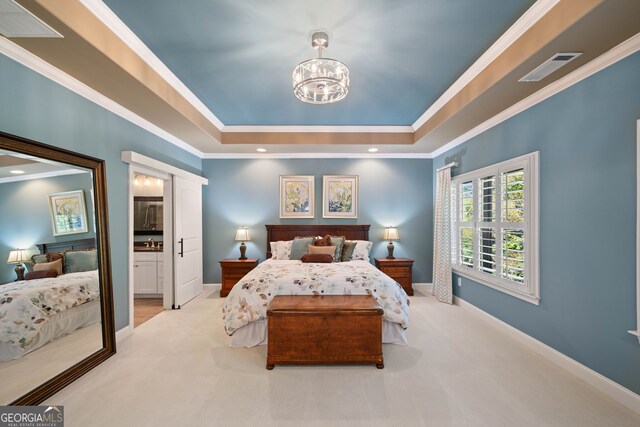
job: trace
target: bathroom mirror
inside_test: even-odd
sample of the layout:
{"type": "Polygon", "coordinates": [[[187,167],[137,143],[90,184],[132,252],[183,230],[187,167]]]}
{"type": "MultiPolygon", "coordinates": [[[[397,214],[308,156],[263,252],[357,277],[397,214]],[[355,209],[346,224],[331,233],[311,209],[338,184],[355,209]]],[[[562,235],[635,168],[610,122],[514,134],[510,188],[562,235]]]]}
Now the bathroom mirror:
{"type": "Polygon", "coordinates": [[[115,339],[111,274],[109,251],[105,169],[104,161],[0,132],[0,379],[0,405],[32,405],[40,403],[115,353],[115,339]]]}

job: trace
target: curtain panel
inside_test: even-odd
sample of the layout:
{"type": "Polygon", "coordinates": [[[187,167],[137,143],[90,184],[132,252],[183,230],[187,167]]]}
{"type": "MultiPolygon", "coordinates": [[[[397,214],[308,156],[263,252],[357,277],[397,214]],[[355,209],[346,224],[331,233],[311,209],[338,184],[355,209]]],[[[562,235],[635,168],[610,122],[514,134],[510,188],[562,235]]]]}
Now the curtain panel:
{"type": "Polygon", "coordinates": [[[446,167],[437,171],[436,182],[436,191],[434,221],[434,244],[433,267],[433,294],[439,302],[452,304],[453,300],[452,283],[451,240],[451,167],[446,167]]]}

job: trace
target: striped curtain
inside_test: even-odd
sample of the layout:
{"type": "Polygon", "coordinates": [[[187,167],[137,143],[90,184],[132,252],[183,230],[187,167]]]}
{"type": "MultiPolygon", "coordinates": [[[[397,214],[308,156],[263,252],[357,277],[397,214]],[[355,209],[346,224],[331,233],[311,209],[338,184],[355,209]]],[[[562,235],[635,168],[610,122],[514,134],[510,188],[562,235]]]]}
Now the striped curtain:
{"type": "Polygon", "coordinates": [[[436,180],[436,190],[434,220],[434,243],[433,266],[433,294],[439,302],[453,304],[452,281],[451,244],[451,167],[446,167],[437,171],[436,180]]]}

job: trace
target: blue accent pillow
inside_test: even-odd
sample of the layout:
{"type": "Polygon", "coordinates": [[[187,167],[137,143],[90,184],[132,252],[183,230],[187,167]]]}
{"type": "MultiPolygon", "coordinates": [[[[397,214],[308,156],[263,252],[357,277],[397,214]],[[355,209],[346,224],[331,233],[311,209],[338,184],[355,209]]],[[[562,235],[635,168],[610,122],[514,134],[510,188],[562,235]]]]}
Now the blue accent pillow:
{"type": "Polygon", "coordinates": [[[313,244],[314,237],[304,237],[300,238],[294,238],[291,249],[291,253],[290,260],[301,260],[302,256],[306,255],[308,252],[308,246],[313,244]]]}
{"type": "Polygon", "coordinates": [[[91,250],[81,251],[69,251],[65,252],[65,265],[64,272],[65,274],[70,273],[97,270],[98,268],[97,250],[95,248],[91,250]]]}

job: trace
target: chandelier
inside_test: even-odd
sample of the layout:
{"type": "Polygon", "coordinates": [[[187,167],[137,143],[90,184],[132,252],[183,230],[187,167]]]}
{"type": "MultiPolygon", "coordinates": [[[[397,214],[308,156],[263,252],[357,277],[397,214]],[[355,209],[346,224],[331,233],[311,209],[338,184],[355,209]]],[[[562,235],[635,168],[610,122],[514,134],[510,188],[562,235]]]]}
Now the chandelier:
{"type": "Polygon", "coordinates": [[[302,62],[295,67],[292,74],[293,86],[293,91],[295,96],[302,101],[313,104],[324,104],[333,103],[341,100],[347,96],[349,88],[349,70],[346,65],[339,61],[332,59],[322,57],[322,51],[328,47],[328,35],[324,32],[315,32],[312,36],[312,47],[318,50],[318,58],[310,59],[302,62]]]}

